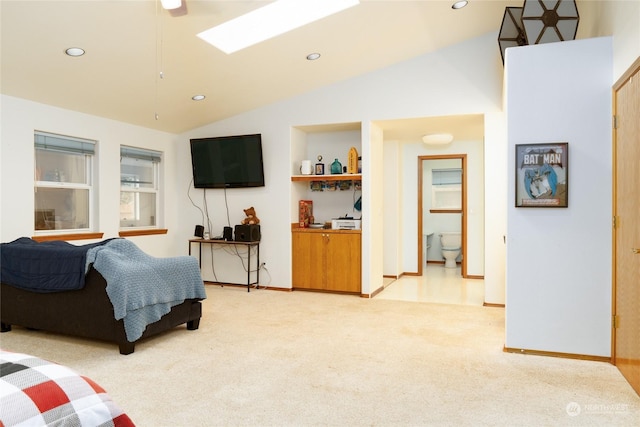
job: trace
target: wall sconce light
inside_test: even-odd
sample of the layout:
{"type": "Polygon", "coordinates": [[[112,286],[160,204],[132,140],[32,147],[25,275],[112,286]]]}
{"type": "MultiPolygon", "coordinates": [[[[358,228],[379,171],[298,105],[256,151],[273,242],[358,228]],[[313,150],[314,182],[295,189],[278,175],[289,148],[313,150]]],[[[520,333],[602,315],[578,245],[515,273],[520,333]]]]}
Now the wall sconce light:
{"type": "Polygon", "coordinates": [[[575,38],[579,21],[579,16],[575,0],[557,0],[554,5],[553,1],[532,0],[525,0],[522,15],[522,22],[527,41],[529,45],[563,41],[576,39],[575,38]]]}
{"type": "Polygon", "coordinates": [[[448,133],[436,133],[432,134],[427,134],[422,137],[423,144],[431,145],[445,145],[451,143],[453,140],[453,135],[448,133]]]}

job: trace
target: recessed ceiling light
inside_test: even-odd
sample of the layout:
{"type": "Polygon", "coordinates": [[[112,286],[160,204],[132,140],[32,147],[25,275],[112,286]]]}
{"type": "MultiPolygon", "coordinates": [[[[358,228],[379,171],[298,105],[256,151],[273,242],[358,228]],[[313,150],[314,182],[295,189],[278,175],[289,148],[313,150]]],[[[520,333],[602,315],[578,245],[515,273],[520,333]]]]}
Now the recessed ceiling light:
{"type": "Polygon", "coordinates": [[[359,0],[325,0],[312,2],[296,0],[277,0],[255,10],[197,34],[202,39],[228,54],[232,53],[292,30],[359,4],[359,0]]]}
{"type": "Polygon", "coordinates": [[[306,59],[311,61],[319,59],[321,55],[320,53],[312,53],[308,55],[307,55],[306,59]]]}
{"type": "Polygon", "coordinates": [[[84,55],[85,53],[84,49],[76,47],[73,47],[66,49],[65,52],[67,55],[74,57],[78,57],[84,55]]]}
{"type": "Polygon", "coordinates": [[[452,5],[452,9],[460,9],[465,7],[468,3],[468,1],[466,0],[460,0],[462,1],[457,1],[452,5]]]}
{"type": "Polygon", "coordinates": [[[207,97],[204,95],[199,94],[201,95],[196,95],[192,96],[192,100],[197,101],[203,100],[207,97]]]}

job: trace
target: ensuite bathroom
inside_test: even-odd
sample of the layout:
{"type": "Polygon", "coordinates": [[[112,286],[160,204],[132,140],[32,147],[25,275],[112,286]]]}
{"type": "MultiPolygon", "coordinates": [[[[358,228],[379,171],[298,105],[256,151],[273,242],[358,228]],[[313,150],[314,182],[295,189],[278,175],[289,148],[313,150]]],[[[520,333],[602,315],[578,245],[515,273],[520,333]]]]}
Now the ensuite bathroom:
{"type": "Polygon", "coordinates": [[[482,305],[484,300],[484,279],[466,278],[462,277],[463,245],[462,209],[463,203],[463,167],[461,158],[427,158],[422,161],[422,253],[419,259],[422,266],[422,275],[404,275],[396,279],[385,278],[385,289],[376,298],[463,305],[482,305]]]}
{"type": "Polygon", "coordinates": [[[442,264],[445,269],[456,269],[459,275],[458,267],[462,260],[462,165],[460,159],[435,159],[423,161],[423,187],[422,208],[423,216],[422,220],[423,228],[423,253],[422,257],[423,267],[429,264],[442,264]]]}

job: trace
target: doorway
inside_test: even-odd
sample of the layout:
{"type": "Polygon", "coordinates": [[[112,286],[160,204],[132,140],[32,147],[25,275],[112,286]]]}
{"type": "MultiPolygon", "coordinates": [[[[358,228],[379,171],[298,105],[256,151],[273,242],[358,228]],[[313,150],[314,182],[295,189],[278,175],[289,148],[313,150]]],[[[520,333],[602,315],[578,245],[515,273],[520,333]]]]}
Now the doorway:
{"type": "Polygon", "coordinates": [[[640,209],[640,201],[637,196],[640,192],[640,171],[637,166],[637,161],[640,157],[640,93],[640,57],[613,87],[614,103],[613,107],[615,119],[613,145],[614,172],[613,181],[614,206],[613,253],[613,297],[612,360],[637,393],[640,394],[640,322],[640,289],[637,284],[640,273],[640,220],[638,216],[640,209]]]}
{"type": "MultiPolygon", "coordinates": [[[[451,160],[460,165],[461,173],[460,181],[461,191],[460,209],[430,209],[431,212],[437,215],[441,214],[445,215],[456,214],[460,214],[461,244],[461,274],[462,278],[467,278],[467,232],[466,217],[467,195],[466,186],[467,154],[446,154],[444,155],[436,155],[418,156],[418,246],[418,270],[417,275],[422,276],[426,264],[424,261],[423,254],[426,249],[428,239],[425,239],[424,214],[426,210],[426,206],[432,206],[425,201],[425,184],[426,180],[425,173],[425,165],[429,162],[444,160],[451,160]]],[[[434,232],[432,239],[438,238],[437,233],[434,232]]]]}

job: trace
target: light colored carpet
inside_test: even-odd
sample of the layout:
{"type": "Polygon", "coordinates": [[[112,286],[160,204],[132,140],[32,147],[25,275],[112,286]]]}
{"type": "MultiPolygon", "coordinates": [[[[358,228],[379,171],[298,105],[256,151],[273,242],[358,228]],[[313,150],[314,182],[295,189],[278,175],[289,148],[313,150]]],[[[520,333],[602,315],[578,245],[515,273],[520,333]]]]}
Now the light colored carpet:
{"type": "Polygon", "coordinates": [[[187,331],[183,326],[138,344],[134,353],[123,357],[112,344],[16,328],[0,336],[2,349],[28,353],[69,366],[99,383],[139,426],[422,426],[431,425],[454,426],[640,426],[640,399],[614,366],[607,363],[504,353],[504,309],[446,305],[371,299],[329,294],[245,289],[207,285],[208,299],[203,302],[204,315],[198,331],[187,331]]]}

